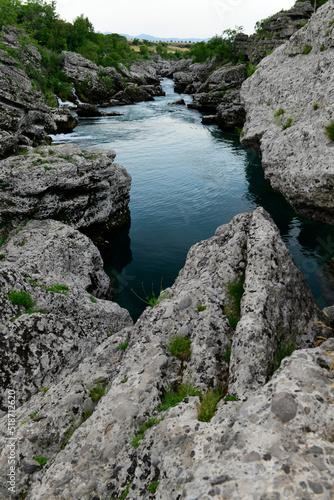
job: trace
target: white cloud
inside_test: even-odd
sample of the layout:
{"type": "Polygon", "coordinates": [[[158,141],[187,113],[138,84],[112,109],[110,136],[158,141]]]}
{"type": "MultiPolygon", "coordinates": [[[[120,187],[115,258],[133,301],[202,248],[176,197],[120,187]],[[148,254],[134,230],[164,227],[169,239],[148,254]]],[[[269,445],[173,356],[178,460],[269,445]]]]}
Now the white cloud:
{"type": "Polygon", "coordinates": [[[106,32],[105,31],[135,35],[146,33],[154,36],[188,38],[192,37],[201,38],[207,38],[217,34],[221,34],[225,29],[243,25],[247,33],[253,33],[255,23],[283,9],[288,9],[293,6],[294,0],[248,0],[168,0],[114,0],[59,0],[57,4],[57,10],[61,18],[71,22],[81,14],[86,15],[93,24],[96,31],[106,32]]]}

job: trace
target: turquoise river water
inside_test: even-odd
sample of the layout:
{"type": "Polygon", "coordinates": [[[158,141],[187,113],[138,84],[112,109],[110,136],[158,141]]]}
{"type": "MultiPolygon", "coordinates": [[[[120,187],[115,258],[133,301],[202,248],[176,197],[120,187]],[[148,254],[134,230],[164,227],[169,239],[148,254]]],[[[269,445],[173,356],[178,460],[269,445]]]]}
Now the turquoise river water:
{"type": "Polygon", "coordinates": [[[84,149],[104,148],[113,149],[117,152],[116,162],[125,167],[132,176],[132,186],[130,194],[131,226],[120,231],[114,239],[114,254],[104,255],[105,269],[113,281],[116,302],[128,309],[135,320],[146,306],[132,291],[143,297],[142,282],[147,293],[151,294],[153,284],[155,295],[159,293],[161,281],[163,289],[171,285],[184,264],[188,250],[194,243],[212,236],[217,227],[230,221],[233,216],[239,213],[251,211],[259,205],[264,207],[272,216],[297,264],[304,274],[315,297],[321,307],[334,303],[334,273],[326,262],[334,256],[334,228],[325,224],[313,222],[297,214],[279,193],[271,189],[264,177],[260,159],[253,151],[241,146],[238,135],[223,133],[215,126],[205,126],[201,124],[201,114],[184,106],[171,106],[167,104],[181,97],[189,103],[192,96],[175,94],[172,80],[164,79],[162,84],[167,96],[156,97],[155,101],[109,109],[121,112],[124,116],[87,119],[81,119],[77,128],[70,134],[53,136],[55,143],[74,142],[84,149]]]}

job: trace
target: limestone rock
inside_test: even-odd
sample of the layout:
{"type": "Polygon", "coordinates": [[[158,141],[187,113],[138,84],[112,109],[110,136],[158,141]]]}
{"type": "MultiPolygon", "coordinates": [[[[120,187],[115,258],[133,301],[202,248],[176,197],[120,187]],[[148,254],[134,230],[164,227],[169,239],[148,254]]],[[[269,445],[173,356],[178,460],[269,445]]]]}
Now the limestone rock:
{"type": "Polygon", "coordinates": [[[76,109],[76,112],[78,116],[83,117],[96,117],[115,116],[120,116],[123,114],[116,112],[104,112],[99,110],[96,106],[89,104],[85,103],[87,104],[79,104],[76,109]]]}
{"type": "Polygon", "coordinates": [[[18,39],[23,34],[16,27],[3,27],[2,47],[8,47],[8,51],[0,49],[0,157],[11,153],[17,145],[30,145],[37,144],[45,140],[48,133],[56,132],[56,124],[52,116],[50,108],[46,105],[43,95],[37,86],[31,81],[26,72],[28,68],[37,68],[36,70],[41,71],[41,57],[35,46],[27,45],[23,51],[18,39]]]}
{"type": "Polygon", "coordinates": [[[286,11],[283,10],[262,21],[262,26],[258,33],[248,36],[242,33],[237,35],[235,42],[237,48],[242,55],[253,64],[257,64],[271,52],[284,43],[309,20],[313,13],[313,2],[306,1],[304,2],[298,2],[290,9],[286,11]]]}
{"type": "Polygon", "coordinates": [[[68,108],[63,107],[61,108],[56,108],[52,109],[52,115],[57,127],[57,134],[64,133],[68,133],[72,132],[74,128],[78,125],[78,121],[68,108]]]}
{"type": "Polygon", "coordinates": [[[288,42],[262,61],[259,69],[243,84],[241,96],[245,104],[247,119],[242,140],[243,144],[252,147],[261,154],[265,174],[273,187],[281,192],[295,208],[299,212],[310,218],[334,224],[334,205],[333,190],[334,186],[333,143],[326,134],[325,126],[333,122],[333,112],[330,102],[333,87],[334,61],[334,38],[332,20],[334,16],[333,2],[328,2],[317,10],[307,25],[294,34],[288,42]]]}
{"type": "Polygon", "coordinates": [[[22,403],[43,387],[48,387],[73,371],[83,356],[113,333],[132,323],[128,312],[112,302],[98,299],[94,297],[110,297],[111,288],[109,279],[103,270],[103,262],[97,249],[88,238],[72,228],[56,221],[30,221],[20,232],[14,231],[2,248],[3,254],[0,271],[1,293],[1,358],[0,383],[1,409],[5,409],[4,394],[6,389],[15,386],[17,403],[22,403]],[[16,297],[11,296],[14,290],[16,297]]]}
{"type": "MultiPolygon", "coordinates": [[[[333,343],[314,349],[299,350],[273,375],[274,363],[280,343],[293,340],[299,349],[313,344],[315,336],[324,332],[313,323],[322,318],[302,275],[295,265],[268,214],[260,208],[251,213],[237,216],[230,223],[218,228],[214,237],[197,244],[189,251],[186,263],[173,286],[162,293],[160,303],[153,308],[147,308],[134,326],[126,329],[109,338],[64,379],[49,389],[45,396],[36,395],[20,408],[21,425],[17,430],[18,450],[21,460],[42,454],[50,459],[48,467],[32,475],[26,473],[21,465],[17,464],[18,492],[32,485],[27,498],[37,500],[63,496],[85,500],[98,496],[102,499],[119,498],[127,488],[129,498],[152,498],[147,488],[152,481],[160,482],[154,497],[168,500],[181,494],[185,498],[204,498],[212,489],[212,497],[221,498],[221,484],[232,499],[245,498],[245,492],[268,494],[273,490],[280,492],[288,486],[296,493],[302,480],[306,489],[330,490],[331,484],[321,465],[325,459],[327,468],[332,451],[329,436],[331,432],[330,371],[331,357],[327,354],[333,343]],[[232,394],[238,390],[239,401],[227,403],[222,401],[211,423],[198,422],[196,408],[199,398],[189,398],[163,413],[165,419],[146,431],[137,449],[130,444],[139,427],[153,416],[158,421],[162,415],[155,410],[160,405],[163,392],[182,382],[190,382],[204,391],[210,387],[218,387],[232,394]],[[226,309],[232,301],[226,286],[244,275],[245,279],[241,307],[241,319],[235,330],[230,326],[226,309]],[[171,356],[167,347],[174,335],[188,336],[191,340],[191,356],[186,362],[171,356]],[[89,391],[100,379],[108,384],[106,393],[89,418],[85,417],[84,409],[90,406],[89,391]],[[313,445],[322,449],[324,457],[311,458],[307,451],[313,445]],[[67,430],[77,427],[68,443],[67,430]],[[38,422],[28,418],[30,414],[41,416],[38,422]],[[231,360],[228,364],[227,351],[231,345],[231,360]],[[312,433],[305,431],[309,423],[312,433]],[[249,481],[251,469],[253,481],[249,481]],[[306,477],[306,462],[309,473],[306,477]]],[[[1,446],[1,484],[5,484],[7,451],[1,446]]],[[[6,435],[5,417],[0,424],[1,445],[6,435]]]]}
{"type": "Polygon", "coordinates": [[[105,150],[83,151],[74,144],[48,147],[44,146],[37,149],[31,149],[25,154],[14,156],[0,162],[0,211],[3,219],[8,221],[3,230],[4,234],[12,227],[16,227],[28,219],[42,219],[53,218],[69,223],[74,227],[90,233],[94,238],[96,233],[101,237],[129,220],[129,214],[128,207],[131,178],[125,169],[113,162],[116,155],[114,151],[105,150]]]}

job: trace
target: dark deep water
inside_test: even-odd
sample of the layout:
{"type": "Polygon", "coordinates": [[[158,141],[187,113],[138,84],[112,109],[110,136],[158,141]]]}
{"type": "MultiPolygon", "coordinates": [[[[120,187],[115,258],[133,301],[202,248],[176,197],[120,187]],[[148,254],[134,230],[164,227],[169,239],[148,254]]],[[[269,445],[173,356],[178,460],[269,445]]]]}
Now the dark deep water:
{"type": "MultiPolygon", "coordinates": [[[[161,278],[163,288],[172,285],[179,271],[183,267],[189,247],[198,241],[211,237],[219,225],[229,222],[234,215],[251,210],[261,205],[269,212],[279,228],[283,239],[306,278],[320,307],[334,303],[334,271],[323,265],[334,255],[334,227],[311,221],[297,214],[279,193],[272,190],[264,177],[260,160],[254,152],[241,146],[237,135],[223,133],[217,127],[201,125],[201,114],[184,106],[167,106],[181,96],[173,92],[173,81],[164,79],[162,83],[167,97],[156,97],[155,101],[111,109],[121,112],[125,116],[88,119],[80,119],[79,125],[72,134],[54,136],[54,142],[74,142],[84,149],[105,148],[113,149],[117,152],[116,162],[125,167],[132,176],[132,186],[130,194],[131,227],[125,228],[114,238],[115,254],[105,256],[105,268],[114,284],[116,302],[128,309],[135,320],[146,306],[134,295],[132,288],[143,298],[142,283],[149,294],[153,285],[156,296],[160,289],[161,278]]],[[[182,95],[186,102],[191,102],[191,96],[182,95]]]]}

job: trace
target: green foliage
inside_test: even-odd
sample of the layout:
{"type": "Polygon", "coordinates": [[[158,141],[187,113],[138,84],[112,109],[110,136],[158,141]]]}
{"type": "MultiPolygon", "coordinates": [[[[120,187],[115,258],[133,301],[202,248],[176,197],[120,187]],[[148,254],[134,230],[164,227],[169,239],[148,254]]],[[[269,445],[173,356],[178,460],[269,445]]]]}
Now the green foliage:
{"type": "Polygon", "coordinates": [[[44,467],[49,459],[50,458],[47,458],[43,456],[35,456],[37,457],[33,457],[33,460],[37,461],[41,466],[42,467],[44,467]]]}
{"type": "Polygon", "coordinates": [[[198,413],[198,420],[205,422],[210,422],[210,421],[214,415],[217,406],[219,402],[223,397],[223,393],[217,390],[209,389],[206,394],[201,396],[201,400],[200,404],[197,409],[198,413]]]}
{"type": "Polygon", "coordinates": [[[286,112],[285,111],[283,108],[279,108],[279,110],[275,111],[274,116],[275,117],[277,117],[282,115],[286,112]]]}
{"type": "Polygon", "coordinates": [[[171,339],[171,340],[169,344],[167,344],[167,348],[172,356],[173,356],[182,361],[186,361],[190,359],[191,353],[191,348],[190,350],[191,341],[189,337],[185,336],[176,336],[171,339]]]}
{"type": "Polygon", "coordinates": [[[125,351],[127,349],[129,342],[127,339],[126,342],[120,345],[118,349],[121,350],[125,351]]]}
{"type": "Polygon", "coordinates": [[[222,36],[215,36],[207,42],[199,42],[192,44],[190,51],[190,55],[194,57],[194,62],[205,62],[208,58],[210,59],[216,57],[218,61],[224,63],[231,62],[235,63],[240,62],[240,57],[237,49],[235,45],[235,39],[237,34],[243,31],[243,26],[236,26],[234,30],[230,29],[225,30],[222,34],[222,36]]]}
{"type": "Polygon", "coordinates": [[[95,297],[91,296],[90,295],[90,299],[92,303],[97,303],[97,301],[95,297]]]}
{"type": "Polygon", "coordinates": [[[287,120],[283,123],[282,124],[282,130],[284,130],[288,128],[292,125],[292,120],[293,122],[292,118],[287,118],[287,120]]]}
{"type": "Polygon", "coordinates": [[[331,141],[334,141],[334,121],[331,122],[331,123],[325,126],[326,133],[328,137],[331,141]]]}
{"type": "Polygon", "coordinates": [[[151,482],[147,489],[149,492],[154,494],[156,491],[158,487],[159,483],[160,482],[156,482],[155,481],[151,482]]]}
{"type": "Polygon", "coordinates": [[[229,323],[231,328],[235,329],[240,319],[240,305],[242,296],[244,292],[244,282],[245,278],[243,276],[232,282],[228,282],[226,286],[228,293],[228,301],[225,306],[224,311],[228,318],[229,323]]]}
{"type": "Polygon", "coordinates": [[[91,389],[90,392],[90,396],[94,403],[98,403],[99,400],[104,396],[106,388],[106,384],[98,384],[98,385],[91,389]]]}
{"type": "Polygon", "coordinates": [[[313,109],[316,110],[319,108],[319,104],[315,103],[313,105],[313,109]]]}
{"type": "Polygon", "coordinates": [[[232,345],[231,345],[229,346],[228,346],[225,353],[224,358],[223,358],[226,363],[229,364],[230,362],[231,355],[232,349],[232,345]]]}
{"type": "Polygon", "coordinates": [[[0,260],[2,260],[6,257],[5,256],[4,254],[0,254],[0,260]]]}
{"type": "Polygon", "coordinates": [[[310,53],[312,49],[312,46],[308,45],[307,45],[303,48],[302,53],[302,54],[306,55],[310,53]]]}
{"type": "Polygon", "coordinates": [[[207,309],[207,306],[206,306],[199,304],[198,303],[197,308],[199,312],[203,311],[207,309]]]}
{"type": "Polygon", "coordinates": [[[122,493],[119,500],[125,500],[129,492],[129,491],[131,484],[132,483],[128,483],[126,487],[122,493]]]}
{"type": "Polygon", "coordinates": [[[135,436],[132,440],[130,444],[136,449],[138,448],[141,440],[142,440],[147,429],[158,424],[159,422],[163,420],[163,416],[159,419],[152,417],[143,424],[138,430],[135,436]]]}
{"type": "Polygon", "coordinates": [[[43,287],[46,291],[50,291],[56,293],[62,294],[64,295],[68,295],[69,288],[67,285],[56,283],[55,285],[47,286],[43,286],[43,287]]]}
{"type": "Polygon", "coordinates": [[[171,390],[165,391],[162,400],[162,405],[157,408],[157,411],[160,412],[164,411],[171,407],[173,407],[177,405],[187,397],[200,396],[201,392],[189,382],[188,383],[182,384],[179,387],[176,391],[171,390]]]}
{"type": "Polygon", "coordinates": [[[238,396],[235,394],[233,395],[226,395],[224,399],[227,402],[236,401],[238,400],[238,396]]]}
{"type": "Polygon", "coordinates": [[[325,49],[325,46],[322,45],[320,48],[320,50],[322,53],[325,49]]]}
{"type": "Polygon", "coordinates": [[[153,308],[153,307],[157,305],[163,300],[168,297],[168,293],[166,292],[165,294],[161,295],[162,289],[162,279],[161,277],[160,288],[160,295],[156,297],[155,294],[153,283],[152,284],[152,296],[150,297],[147,293],[144,287],[144,285],[142,282],[142,289],[144,294],[144,298],[140,297],[132,288],[131,290],[139,300],[140,300],[146,304],[153,308]]]}
{"type": "Polygon", "coordinates": [[[35,303],[28,293],[21,291],[17,290],[13,290],[9,293],[8,297],[8,301],[9,300],[15,305],[17,305],[21,307],[25,307],[28,311],[34,307],[35,303]]]}
{"type": "Polygon", "coordinates": [[[44,396],[49,389],[49,387],[43,387],[42,386],[41,391],[43,395],[44,396]]]}
{"type": "Polygon", "coordinates": [[[259,66],[255,65],[254,65],[251,63],[250,62],[247,66],[247,76],[249,77],[257,70],[259,66]]]}

